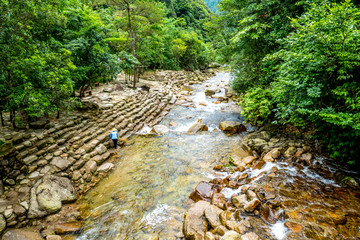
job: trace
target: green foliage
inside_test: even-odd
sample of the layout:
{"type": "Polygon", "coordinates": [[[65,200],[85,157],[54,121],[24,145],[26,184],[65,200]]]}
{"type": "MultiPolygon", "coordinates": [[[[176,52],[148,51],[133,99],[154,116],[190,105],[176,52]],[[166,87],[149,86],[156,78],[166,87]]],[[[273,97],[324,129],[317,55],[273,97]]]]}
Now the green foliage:
{"type": "Polygon", "coordinates": [[[240,101],[242,115],[246,118],[249,123],[256,125],[260,125],[264,123],[264,122],[268,120],[271,114],[272,107],[271,98],[272,97],[269,89],[265,89],[261,87],[256,87],[258,88],[253,88],[248,91],[242,98],[241,103],[240,101]]]}
{"type": "MultiPolygon", "coordinates": [[[[254,72],[254,79],[248,76],[247,81],[234,82],[234,88],[248,91],[244,96],[241,103],[244,114],[249,121],[256,124],[261,124],[268,119],[280,124],[291,124],[304,129],[315,126],[316,136],[328,146],[329,153],[332,157],[352,164],[359,155],[360,129],[360,59],[359,55],[360,47],[360,10],[348,0],[342,3],[312,3],[304,14],[297,18],[291,19],[291,25],[293,32],[286,37],[277,34],[277,51],[253,61],[259,65],[260,74],[254,72]],[[257,88],[252,88],[253,84],[259,84],[257,88]]],[[[258,38],[259,27],[266,30],[267,26],[256,25],[257,30],[254,36],[254,31],[250,28],[243,29],[236,34],[243,40],[244,33],[249,38],[258,38]]],[[[274,26],[270,25],[270,29],[274,26]]]]}

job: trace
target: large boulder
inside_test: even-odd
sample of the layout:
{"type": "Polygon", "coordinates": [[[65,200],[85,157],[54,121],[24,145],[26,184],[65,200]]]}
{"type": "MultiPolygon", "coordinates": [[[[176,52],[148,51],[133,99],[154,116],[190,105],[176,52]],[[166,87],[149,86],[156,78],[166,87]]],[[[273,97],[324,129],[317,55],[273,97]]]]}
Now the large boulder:
{"type": "Polygon", "coordinates": [[[44,240],[36,230],[28,229],[9,229],[3,236],[1,239],[4,240],[44,240]]]}
{"type": "Polygon", "coordinates": [[[233,134],[240,133],[246,131],[246,127],[240,122],[232,121],[224,121],[219,124],[219,126],[220,130],[224,131],[226,133],[233,134]]]}
{"type": "Polygon", "coordinates": [[[204,215],[205,211],[210,205],[210,203],[205,201],[198,201],[195,205],[190,208],[185,215],[183,228],[183,232],[185,236],[186,239],[199,240],[203,240],[208,227],[208,224],[206,220],[204,215]]]}
{"type": "Polygon", "coordinates": [[[208,127],[204,124],[203,123],[201,119],[198,120],[198,121],[189,128],[188,133],[193,133],[191,134],[196,133],[202,131],[208,131],[208,127]]]}
{"type": "Polygon", "coordinates": [[[28,218],[39,218],[58,211],[61,209],[63,203],[71,202],[77,200],[77,195],[74,187],[72,182],[68,178],[56,176],[48,175],[37,181],[31,190],[30,201],[30,205],[28,214],[28,218]]]}
{"type": "Polygon", "coordinates": [[[169,131],[170,131],[168,127],[163,125],[156,125],[156,127],[155,125],[151,131],[151,133],[156,133],[158,135],[163,135],[169,133],[169,131]]]}
{"type": "Polygon", "coordinates": [[[194,192],[191,193],[190,198],[196,202],[202,200],[209,201],[213,193],[214,193],[213,184],[203,181],[201,181],[196,187],[194,191],[194,192]]]}

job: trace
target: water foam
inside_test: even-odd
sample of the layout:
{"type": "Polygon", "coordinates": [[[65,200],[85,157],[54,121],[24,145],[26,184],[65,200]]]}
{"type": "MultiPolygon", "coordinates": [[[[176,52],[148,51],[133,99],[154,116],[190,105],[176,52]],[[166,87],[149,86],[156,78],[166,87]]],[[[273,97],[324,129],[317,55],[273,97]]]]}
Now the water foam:
{"type": "Polygon", "coordinates": [[[288,232],[288,230],[284,224],[284,221],[277,221],[276,223],[270,226],[270,229],[273,235],[279,240],[283,240],[286,236],[288,232]]]}
{"type": "Polygon", "coordinates": [[[143,217],[142,220],[146,225],[151,225],[149,226],[155,227],[161,223],[169,219],[168,213],[170,209],[170,206],[166,204],[158,204],[155,209],[143,217]]]}

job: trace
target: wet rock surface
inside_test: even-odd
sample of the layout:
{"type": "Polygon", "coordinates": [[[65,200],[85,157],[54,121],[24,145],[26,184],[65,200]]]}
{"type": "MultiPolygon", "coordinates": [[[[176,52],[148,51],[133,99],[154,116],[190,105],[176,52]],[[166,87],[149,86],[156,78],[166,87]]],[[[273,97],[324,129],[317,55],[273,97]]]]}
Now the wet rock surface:
{"type": "Polygon", "coordinates": [[[244,142],[254,151],[254,156],[250,156],[229,162],[230,168],[225,165],[218,165],[213,169],[222,173],[224,177],[211,180],[212,186],[215,191],[209,201],[217,209],[221,224],[217,226],[215,211],[205,215],[209,224],[211,235],[207,239],[321,239],[360,239],[360,190],[356,176],[349,176],[344,169],[339,173],[339,166],[334,167],[331,160],[319,156],[317,152],[312,152],[311,143],[297,139],[278,138],[270,132],[259,131],[248,135],[244,142]],[[244,219],[250,223],[247,227],[240,223],[244,219]]]}

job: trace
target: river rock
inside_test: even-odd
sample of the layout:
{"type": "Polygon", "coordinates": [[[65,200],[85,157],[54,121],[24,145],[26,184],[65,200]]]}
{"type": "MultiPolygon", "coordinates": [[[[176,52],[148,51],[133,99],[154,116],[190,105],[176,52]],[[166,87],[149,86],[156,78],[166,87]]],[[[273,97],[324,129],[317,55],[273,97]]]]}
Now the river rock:
{"type": "Polygon", "coordinates": [[[277,220],[277,219],[274,213],[273,212],[273,211],[269,206],[264,204],[261,209],[260,214],[261,218],[266,222],[270,224],[275,224],[277,220]]]}
{"type": "Polygon", "coordinates": [[[151,133],[156,133],[158,135],[163,135],[169,133],[169,131],[170,131],[168,127],[163,125],[157,125],[153,127],[151,131],[151,133]]]}
{"type": "Polygon", "coordinates": [[[203,200],[199,201],[195,204],[186,212],[183,227],[183,231],[186,239],[201,240],[203,240],[208,227],[208,224],[204,217],[205,208],[206,210],[210,205],[211,204],[203,200]]]}
{"type": "Polygon", "coordinates": [[[247,233],[241,236],[241,240],[258,240],[260,239],[258,235],[257,234],[253,232],[248,232],[250,233],[247,233]]]}
{"type": "Polygon", "coordinates": [[[341,185],[345,185],[353,188],[357,188],[359,187],[359,183],[351,176],[345,175],[345,174],[341,172],[337,172],[335,175],[335,177],[336,181],[340,183],[341,185]]]}
{"type": "Polygon", "coordinates": [[[249,230],[251,226],[250,222],[246,219],[244,220],[242,220],[236,225],[235,230],[236,231],[241,234],[249,230]]]}
{"type": "Polygon", "coordinates": [[[222,193],[213,193],[211,200],[211,204],[212,204],[222,209],[226,209],[226,202],[225,195],[222,193]]]}
{"type": "Polygon", "coordinates": [[[8,229],[10,230],[6,231],[2,238],[2,240],[43,240],[43,239],[37,231],[33,229],[8,229]]]}
{"type": "Polygon", "coordinates": [[[289,229],[295,233],[299,233],[302,229],[303,227],[300,225],[296,223],[289,221],[288,221],[284,223],[285,226],[289,228],[289,229]]]}
{"type": "Polygon", "coordinates": [[[37,181],[31,190],[30,205],[28,215],[29,218],[37,218],[45,216],[51,213],[54,213],[61,209],[62,203],[66,203],[68,202],[75,201],[77,198],[76,192],[72,183],[68,178],[48,175],[37,181]]]}
{"type": "Polygon", "coordinates": [[[46,235],[46,240],[62,240],[61,236],[57,235],[48,235],[47,237],[46,235]]]}
{"type": "Polygon", "coordinates": [[[5,217],[1,214],[0,215],[0,236],[6,228],[6,221],[5,217]]]}
{"type": "Polygon", "coordinates": [[[263,159],[266,162],[272,162],[277,159],[280,158],[281,154],[281,153],[279,148],[274,148],[276,149],[273,149],[264,156],[263,159]]]}
{"type": "Polygon", "coordinates": [[[76,223],[66,223],[56,224],[54,228],[55,228],[55,233],[58,234],[62,235],[65,234],[69,234],[74,233],[80,231],[82,224],[78,222],[74,222],[76,223]]]}
{"type": "Polygon", "coordinates": [[[252,200],[251,201],[246,203],[244,207],[244,210],[247,212],[253,212],[258,205],[260,204],[260,200],[259,200],[256,198],[252,200]]]}
{"type": "Polygon", "coordinates": [[[303,153],[300,157],[301,160],[305,161],[308,166],[311,166],[312,164],[313,155],[310,153],[303,153]]]}
{"type": "Polygon", "coordinates": [[[286,157],[290,157],[294,156],[297,151],[298,150],[294,147],[290,147],[285,151],[284,156],[286,157]]]}
{"type": "Polygon", "coordinates": [[[221,209],[213,205],[211,205],[207,208],[206,208],[204,213],[206,218],[209,222],[213,229],[214,227],[214,230],[217,226],[221,225],[220,219],[219,216],[222,211],[221,209]]]}
{"type": "Polygon", "coordinates": [[[215,235],[214,234],[210,232],[206,232],[205,237],[205,239],[203,240],[216,240],[215,235]]]}
{"type": "Polygon", "coordinates": [[[201,181],[196,187],[194,192],[191,193],[190,198],[196,202],[202,200],[209,201],[214,191],[213,187],[214,185],[210,183],[203,181],[201,181]]]}
{"type": "Polygon", "coordinates": [[[201,119],[200,119],[188,129],[188,133],[193,133],[191,134],[196,133],[202,131],[208,131],[208,127],[204,124],[203,123],[201,119]]]}
{"type": "Polygon", "coordinates": [[[55,166],[61,170],[65,170],[66,169],[71,165],[70,161],[67,160],[67,159],[59,157],[54,157],[52,161],[51,162],[52,165],[55,166]]]}
{"type": "Polygon", "coordinates": [[[247,165],[251,164],[255,159],[255,157],[251,156],[246,156],[248,157],[243,158],[241,162],[246,166],[247,165]]]}
{"type": "Polygon", "coordinates": [[[235,231],[231,230],[229,231],[227,231],[224,236],[219,239],[221,240],[241,240],[241,235],[235,231]]]}
{"type": "Polygon", "coordinates": [[[114,166],[114,164],[112,163],[105,163],[103,164],[99,167],[97,169],[98,172],[107,172],[111,170],[114,166]]]}
{"type": "Polygon", "coordinates": [[[215,90],[211,89],[206,89],[205,92],[205,96],[211,96],[215,94],[215,90]]]}
{"type": "Polygon", "coordinates": [[[231,198],[232,203],[238,208],[245,208],[243,207],[247,204],[248,200],[247,202],[247,196],[245,194],[242,194],[238,195],[233,195],[231,198]]]}
{"type": "Polygon", "coordinates": [[[224,121],[219,124],[219,129],[225,132],[226,133],[234,134],[239,133],[246,131],[246,127],[240,122],[232,121],[224,121]]]}
{"type": "Polygon", "coordinates": [[[24,216],[26,213],[26,209],[22,206],[20,204],[17,204],[13,205],[13,207],[14,211],[17,216],[24,216]]]}

